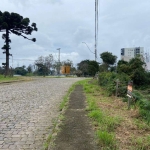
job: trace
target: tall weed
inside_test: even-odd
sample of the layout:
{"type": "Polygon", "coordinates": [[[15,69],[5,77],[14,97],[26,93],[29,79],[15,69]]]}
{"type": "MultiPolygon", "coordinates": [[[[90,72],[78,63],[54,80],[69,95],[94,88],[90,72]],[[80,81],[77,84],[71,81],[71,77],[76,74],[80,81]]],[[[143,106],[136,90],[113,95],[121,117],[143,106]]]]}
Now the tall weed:
{"type": "Polygon", "coordinates": [[[102,131],[98,130],[97,133],[96,133],[99,140],[99,144],[100,143],[102,147],[105,147],[105,149],[109,149],[113,150],[114,149],[115,150],[116,149],[115,146],[116,148],[115,135],[112,133],[110,133],[106,131],[102,131]]]}

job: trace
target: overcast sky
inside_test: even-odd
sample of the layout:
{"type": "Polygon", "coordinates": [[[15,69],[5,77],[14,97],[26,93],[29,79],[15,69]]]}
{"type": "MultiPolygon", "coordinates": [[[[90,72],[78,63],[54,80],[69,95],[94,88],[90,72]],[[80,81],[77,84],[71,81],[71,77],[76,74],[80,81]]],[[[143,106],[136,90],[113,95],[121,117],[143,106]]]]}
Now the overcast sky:
{"type": "MultiPolygon", "coordinates": [[[[36,59],[40,56],[46,56],[53,53],[55,59],[58,60],[58,48],[60,48],[61,55],[60,59],[65,60],[69,59],[73,61],[75,65],[81,61],[87,59],[94,60],[94,54],[91,53],[83,42],[86,42],[90,49],[94,52],[94,48],[95,24],[95,0],[0,0],[0,9],[2,12],[6,11],[18,13],[24,17],[28,17],[31,23],[34,22],[37,24],[38,31],[33,33],[30,37],[34,37],[38,40],[35,43],[27,40],[21,37],[14,35],[10,36],[12,41],[11,45],[11,52],[9,52],[13,54],[14,61],[13,62],[13,66],[19,66],[33,64],[35,59],[36,59]]],[[[111,52],[118,57],[118,61],[120,58],[120,49],[130,47],[144,47],[145,52],[150,51],[150,0],[99,0],[99,29],[98,52],[98,57],[97,61],[100,62],[100,53],[107,51],[111,52]]],[[[5,57],[1,49],[0,63],[5,62],[5,57]]],[[[0,39],[0,47],[4,46],[4,40],[0,39]]],[[[11,60],[10,63],[11,66],[11,60]]]]}

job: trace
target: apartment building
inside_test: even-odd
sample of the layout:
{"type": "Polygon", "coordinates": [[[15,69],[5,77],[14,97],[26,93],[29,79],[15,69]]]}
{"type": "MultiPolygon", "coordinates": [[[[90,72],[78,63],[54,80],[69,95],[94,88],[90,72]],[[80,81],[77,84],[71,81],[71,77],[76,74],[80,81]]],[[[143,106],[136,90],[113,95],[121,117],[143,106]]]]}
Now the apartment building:
{"type": "Polygon", "coordinates": [[[133,58],[134,58],[139,55],[141,56],[141,60],[142,58],[144,62],[144,48],[142,47],[134,47],[132,48],[122,48],[121,51],[121,60],[128,61],[133,58]]]}

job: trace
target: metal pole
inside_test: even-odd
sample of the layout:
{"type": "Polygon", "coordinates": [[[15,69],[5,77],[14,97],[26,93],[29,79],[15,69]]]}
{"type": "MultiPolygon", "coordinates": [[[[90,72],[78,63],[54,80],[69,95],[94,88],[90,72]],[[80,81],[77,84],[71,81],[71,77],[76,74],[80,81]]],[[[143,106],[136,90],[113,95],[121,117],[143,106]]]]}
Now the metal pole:
{"type": "MultiPolygon", "coordinates": [[[[98,25],[99,21],[98,23],[99,19],[99,5],[98,0],[97,1],[97,45],[96,45],[98,48],[98,25]]],[[[97,57],[97,50],[96,52],[96,59],[97,57]]]]}
{"type": "Polygon", "coordinates": [[[96,40],[97,42],[97,35],[96,37],[97,32],[96,21],[97,23],[96,19],[97,21],[97,0],[95,0],[95,60],[96,62],[96,57],[97,49],[97,45],[96,40]]]}
{"type": "Polygon", "coordinates": [[[56,49],[59,51],[58,56],[58,64],[59,62],[58,66],[59,65],[58,67],[59,71],[58,69],[58,74],[60,74],[60,48],[56,49]]]}

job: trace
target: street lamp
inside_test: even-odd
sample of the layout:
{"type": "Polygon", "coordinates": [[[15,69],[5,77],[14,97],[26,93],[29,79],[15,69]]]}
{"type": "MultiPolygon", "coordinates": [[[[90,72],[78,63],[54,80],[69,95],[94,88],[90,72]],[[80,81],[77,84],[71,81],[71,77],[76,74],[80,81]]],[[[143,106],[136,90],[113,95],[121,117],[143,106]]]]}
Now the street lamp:
{"type": "Polygon", "coordinates": [[[87,42],[81,42],[85,44],[91,53],[95,54],[95,62],[96,60],[96,53],[91,51],[91,50],[87,44],[85,43],[87,42]]]}
{"type": "Polygon", "coordinates": [[[60,74],[60,48],[56,49],[59,51],[58,56],[58,72],[56,73],[60,74]]]}

